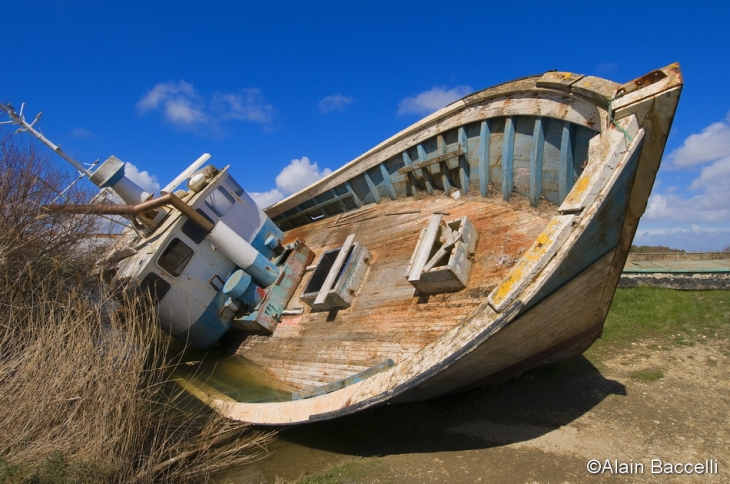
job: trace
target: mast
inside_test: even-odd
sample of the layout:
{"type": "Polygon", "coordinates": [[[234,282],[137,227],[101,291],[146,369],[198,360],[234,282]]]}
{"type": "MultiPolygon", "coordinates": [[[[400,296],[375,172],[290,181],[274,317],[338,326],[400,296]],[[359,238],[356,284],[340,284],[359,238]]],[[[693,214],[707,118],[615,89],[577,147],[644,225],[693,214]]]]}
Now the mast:
{"type": "Polygon", "coordinates": [[[65,153],[58,145],[56,145],[33,127],[36,122],[40,120],[43,112],[39,112],[31,123],[26,122],[23,113],[25,103],[21,104],[20,112],[16,113],[12,105],[8,104],[7,105],[0,103],[0,108],[8,114],[11,120],[0,122],[0,124],[7,124],[12,123],[20,126],[17,132],[28,132],[42,142],[86,177],[89,177],[93,174],[87,170],[84,166],[65,153]]]}

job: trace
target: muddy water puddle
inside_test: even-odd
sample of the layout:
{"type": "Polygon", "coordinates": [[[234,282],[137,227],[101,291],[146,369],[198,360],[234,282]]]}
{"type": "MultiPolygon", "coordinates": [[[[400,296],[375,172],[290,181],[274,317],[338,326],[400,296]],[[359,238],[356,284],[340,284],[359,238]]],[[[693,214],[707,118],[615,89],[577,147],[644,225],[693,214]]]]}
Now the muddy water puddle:
{"type": "Polygon", "coordinates": [[[173,378],[180,378],[198,387],[210,387],[240,402],[270,402],[291,400],[292,388],[287,387],[284,383],[274,378],[258,365],[243,357],[229,355],[220,351],[210,350],[204,352],[188,348],[182,353],[181,363],[174,371],[173,378]]]}
{"type": "Polygon", "coordinates": [[[284,429],[260,461],[216,475],[217,482],[240,483],[289,483],[331,470],[330,482],[383,483],[470,482],[584,482],[595,478],[586,467],[591,460],[644,464],[644,473],[613,475],[612,482],[687,482],[689,475],[651,475],[651,459],[662,459],[666,462],[696,462],[717,459],[718,473],[694,476],[693,482],[730,482],[730,384],[730,347],[727,341],[695,346],[654,349],[649,343],[609,355],[580,357],[536,370],[494,386],[434,401],[374,408],[342,419],[284,429]],[[646,368],[659,369],[663,376],[657,380],[642,377],[646,368]]]}

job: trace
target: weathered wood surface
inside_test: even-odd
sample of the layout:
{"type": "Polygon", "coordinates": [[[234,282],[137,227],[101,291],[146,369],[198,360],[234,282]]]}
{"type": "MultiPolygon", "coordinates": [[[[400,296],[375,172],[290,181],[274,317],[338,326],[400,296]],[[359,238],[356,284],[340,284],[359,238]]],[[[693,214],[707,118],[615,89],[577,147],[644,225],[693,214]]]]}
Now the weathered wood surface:
{"type": "Polygon", "coordinates": [[[555,354],[566,349],[560,346],[580,334],[593,341],[602,328],[603,319],[598,315],[601,297],[586,297],[587,294],[602,294],[613,257],[612,253],[605,256],[569,283],[560,292],[555,293],[520,317],[519,324],[508,325],[491,338],[489,344],[481,346],[466,356],[459,364],[429,379],[403,397],[398,401],[418,401],[441,394],[475,387],[539,365],[555,354]],[[543,348],[544,352],[536,357],[535,348],[543,348]],[[486,376],[475,381],[474,374],[486,376]]]}
{"type": "Polygon", "coordinates": [[[383,203],[365,210],[359,217],[325,220],[287,232],[285,243],[300,237],[319,257],[325,251],[339,246],[350,233],[372,253],[371,265],[359,292],[350,308],[338,311],[333,319],[329,313],[313,313],[298,300],[309,276],[303,280],[288,308],[305,307],[304,315],[283,319],[271,338],[250,336],[237,351],[257,363],[277,378],[299,388],[317,386],[347,377],[386,359],[392,359],[396,364],[433,342],[483,303],[485,298],[548,223],[556,208],[541,212],[529,206],[529,201],[511,205],[493,198],[466,197],[456,201],[444,196],[420,200],[407,199],[383,203]],[[433,295],[420,298],[404,275],[420,233],[427,226],[434,212],[449,212],[443,218],[449,221],[466,215],[480,234],[468,287],[459,293],[433,295]]]}

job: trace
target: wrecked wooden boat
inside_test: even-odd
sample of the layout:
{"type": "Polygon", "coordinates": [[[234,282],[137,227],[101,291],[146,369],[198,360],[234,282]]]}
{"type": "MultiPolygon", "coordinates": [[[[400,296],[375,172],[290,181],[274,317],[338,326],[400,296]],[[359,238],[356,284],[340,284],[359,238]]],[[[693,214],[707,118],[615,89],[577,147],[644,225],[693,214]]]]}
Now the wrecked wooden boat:
{"type": "Polygon", "coordinates": [[[684,82],[678,65],[674,64],[624,84],[566,72],[552,72],[507,83],[469,95],[418,122],[300,192],[261,211],[228,172],[198,160],[156,198],[129,187],[120,160],[108,159],[90,178],[100,186],[123,192],[126,205],[95,210],[129,216],[139,231],[126,233],[105,263],[115,280],[151,291],[158,301],[161,328],[195,347],[217,349],[190,355],[191,365],[180,365],[180,385],[228,418],[266,425],[286,425],[339,417],[379,404],[417,401],[474,388],[541,365],[580,354],[596,340],[601,331],[640,218],[645,209],[684,82]],[[186,189],[173,192],[185,180],[186,189]]]}

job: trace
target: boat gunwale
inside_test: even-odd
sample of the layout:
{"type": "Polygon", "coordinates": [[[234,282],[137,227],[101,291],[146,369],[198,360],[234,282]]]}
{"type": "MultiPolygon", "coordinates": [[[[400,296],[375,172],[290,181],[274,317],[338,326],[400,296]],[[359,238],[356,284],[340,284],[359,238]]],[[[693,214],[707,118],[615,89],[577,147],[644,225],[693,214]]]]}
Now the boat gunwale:
{"type": "MultiPolygon", "coordinates": [[[[368,159],[379,155],[390,147],[412,137],[417,133],[439,125],[446,119],[465,109],[472,108],[480,104],[488,104],[503,100],[509,102],[511,97],[532,94],[561,97],[563,100],[549,99],[555,103],[564,105],[579,104],[591,105],[599,110],[601,120],[600,127],[578,122],[582,126],[601,132],[607,127],[607,109],[610,95],[619,88],[620,84],[601,78],[591,76],[581,77],[585,85],[595,85],[595,91],[585,87],[573,92],[569,87],[562,89],[537,85],[542,76],[529,76],[480,90],[450,104],[402,130],[311,185],[264,209],[265,213],[272,219],[290,210],[298,205],[331,189],[361,173],[386,161],[393,154],[373,160],[368,163],[368,159]],[[347,176],[347,172],[357,168],[361,169],[347,176]],[[605,99],[605,103],[597,101],[597,99],[605,99]],[[369,166],[360,167],[363,163],[369,166]]],[[[428,134],[429,138],[452,128],[447,127],[428,134]]],[[[565,116],[552,115],[532,114],[564,120],[565,116]]],[[[418,143],[413,140],[399,151],[409,148],[418,143]]]]}

